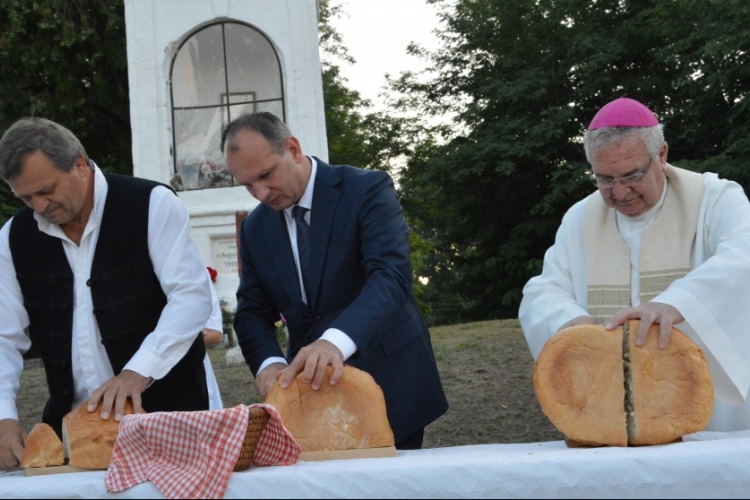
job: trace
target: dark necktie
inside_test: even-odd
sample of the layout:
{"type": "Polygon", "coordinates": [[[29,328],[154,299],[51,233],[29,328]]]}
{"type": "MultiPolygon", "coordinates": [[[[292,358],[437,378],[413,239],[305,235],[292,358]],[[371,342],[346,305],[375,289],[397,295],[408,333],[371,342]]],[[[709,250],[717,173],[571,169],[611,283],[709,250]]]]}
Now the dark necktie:
{"type": "Polygon", "coordinates": [[[311,290],[309,285],[310,259],[310,228],[308,224],[305,220],[305,214],[309,210],[296,204],[293,208],[292,215],[296,223],[297,242],[300,270],[308,305],[310,305],[310,298],[311,290]]]}

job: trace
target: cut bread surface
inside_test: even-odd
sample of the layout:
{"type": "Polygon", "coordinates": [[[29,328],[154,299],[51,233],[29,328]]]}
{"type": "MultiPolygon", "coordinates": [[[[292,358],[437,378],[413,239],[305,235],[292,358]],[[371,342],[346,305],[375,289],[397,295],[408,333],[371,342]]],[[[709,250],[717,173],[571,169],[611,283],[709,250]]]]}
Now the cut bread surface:
{"type": "Polygon", "coordinates": [[[24,468],[37,468],[63,465],[65,458],[63,450],[63,444],[55,432],[48,424],[41,423],[35,425],[26,440],[21,466],[24,468]]]}
{"type": "Polygon", "coordinates": [[[631,325],[628,321],[622,328],[623,332],[623,359],[625,387],[625,409],[627,426],[628,444],[632,444],[637,435],[637,421],[635,417],[635,409],[633,385],[633,374],[631,348],[631,335],[636,335],[637,329],[634,334],[631,330],[631,325]]]}
{"type": "Polygon", "coordinates": [[[534,385],[536,394],[543,411],[557,428],[570,439],[585,445],[636,446],[671,443],[686,434],[701,431],[708,425],[713,407],[713,385],[704,353],[683,333],[673,328],[668,348],[658,349],[659,325],[653,325],[649,331],[646,344],[640,348],[635,345],[640,321],[631,321],[623,327],[608,332],[603,326],[581,325],[563,330],[549,340],[538,357],[534,370],[534,385]]]}

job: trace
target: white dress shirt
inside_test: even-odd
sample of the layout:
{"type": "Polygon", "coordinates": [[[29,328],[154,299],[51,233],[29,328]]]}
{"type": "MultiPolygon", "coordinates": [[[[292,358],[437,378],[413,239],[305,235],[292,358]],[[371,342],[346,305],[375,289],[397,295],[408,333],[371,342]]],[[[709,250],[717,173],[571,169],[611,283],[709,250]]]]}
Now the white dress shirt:
{"type": "MultiPolygon", "coordinates": [[[[297,239],[296,222],[292,215],[293,206],[284,210],[285,219],[296,267],[303,302],[307,304],[307,297],[301,275],[297,239]]],[[[345,360],[352,356],[356,352],[357,348],[355,342],[347,335],[339,329],[331,328],[324,332],[320,339],[329,341],[341,351],[345,360]]],[[[317,170],[317,162],[315,158],[308,157],[311,161],[312,167],[310,179],[303,195],[298,202],[297,205],[307,209],[305,215],[305,219],[309,226],[312,216],[312,205],[314,193],[314,187],[317,170]]],[[[288,364],[286,359],[281,357],[272,357],[265,360],[261,365],[258,371],[258,375],[269,365],[273,363],[279,363],[288,364]]]]}
{"type": "MultiPolygon", "coordinates": [[[[211,295],[209,278],[190,235],[189,214],[185,205],[168,188],[156,187],[151,192],[148,226],[148,248],[153,268],[168,301],[153,332],[148,335],[139,349],[124,368],[157,380],[163,378],[187,352],[211,314],[211,295]]],[[[106,179],[99,169],[95,166],[94,207],[87,223],[79,246],[72,242],[60,227],[35,214],[40,231],[61,240],[74,278],[74,302],[72,344],[72,366],[74,385],[74,407],[88,400],[93,392],[114,376],[96,321],[90,289],[87,285],[98,239],[108,190],[106,179]]],[[[22,353],[30,348],[30,341],[25,332],[30,323],[16,275],[9,246],[10,220],[0,231],[0,348],[0,419],[17,417],[15,398],[23,365],[22,353]]]]}

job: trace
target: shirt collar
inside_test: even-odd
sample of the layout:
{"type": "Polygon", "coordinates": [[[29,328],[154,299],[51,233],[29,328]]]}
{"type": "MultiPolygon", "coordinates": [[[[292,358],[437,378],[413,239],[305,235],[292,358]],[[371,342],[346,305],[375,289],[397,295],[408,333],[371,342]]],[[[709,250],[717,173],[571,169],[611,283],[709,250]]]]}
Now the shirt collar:
{"type": "Polygon", "coordinates": [[[660,199],[655,206],[645,213],[635,218],[630,218],[618,212],[617,211],[618,222],[628,225],[636,225],[653,221],[657,218],[664,204],[666,197],[669,182],[665,175],[665,180],[662,194],[660,199]]]}
{"type": "Polygon", "coordinates": [[[664,204],[666,198],[669,182],[665,175],[665,180],[662,194],[658,203],[650,210],[644,214],[637,218],[643,220],[648,220],[655,219],[658,215],[664,204]]]}
{"type": "MultiPolygon", "coordinates": [[[[93,161],[91,161],[94,168],[94,208],[89,217],[85,231],[85,233],[98,226],[102,218],[108,190],[108,185],[103,173],[93,161]]],[[[49,234],[57,233],[63,231],[58,225],[50,222],[38,213],[34,212],[33,216],[37,222],[40,231],[49,234]]]]}
{"type": "Polygon", "coordinates": [[[292,216],[292,210],[294,206],[300,206],[309,210],[311,210],[312,206],[315,180],[317,171],[317,160],[313,157],[307,157],[310,159],[312,166],[310,177],[308,184],[304,193],[298,202],[294,205],[286,209],[287,215],[292,216]]]}

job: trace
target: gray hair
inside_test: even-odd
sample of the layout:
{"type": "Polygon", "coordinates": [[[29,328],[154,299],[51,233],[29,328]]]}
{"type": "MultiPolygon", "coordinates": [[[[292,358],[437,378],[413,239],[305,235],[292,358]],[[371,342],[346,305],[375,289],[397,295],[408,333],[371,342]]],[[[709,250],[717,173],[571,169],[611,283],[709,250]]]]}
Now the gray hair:
{"type": "Polygon", "coordinates": [[[227,148],[231,151],[235,150],[234,140],[237,133],[242,130],[250,130],[258,133],[267,140],[275,152],[279,155],[284,155],[286,142],[292,134],[289,128],[283,121],[273,114],[268,112],[257,112],[255,113],[242,115],[229,123],[222,132],[221,143],[221,150],[224,154],[227,148]]]}
{"type": "Polygon", "coordinates": [[[43,118],[22,118],[14,123],[3,135],[0,141],[0,177],[7,182],[17,178],[21,173],[24,162],[29,155],[41,150],[59,170],[67,173],[71,171],[79,156],[83,156],[89,168],[94,168],[79,140],[71,131],[59,124],[43,118]]]}
{"type": "Polygon", "coordinates": [[[587,131],[584,136],[584,147],[587,160],[591,164],[591,159],[594,154],[615,144],[633,135],[639,134],[643,141],[651,157],[655,156],[661,148],[664,142],[663,125],[659,124],[652,127],[622,127],[602,128],[591,131],[587,131]]]}

